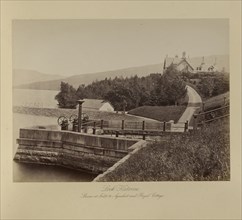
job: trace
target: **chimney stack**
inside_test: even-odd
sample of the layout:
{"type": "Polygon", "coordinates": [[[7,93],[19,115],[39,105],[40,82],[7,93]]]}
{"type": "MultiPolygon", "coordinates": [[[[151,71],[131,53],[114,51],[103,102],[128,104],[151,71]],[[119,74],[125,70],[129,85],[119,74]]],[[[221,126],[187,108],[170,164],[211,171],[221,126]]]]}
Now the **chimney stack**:
{"type": "Polygon", "coordinates": [[[186,54],[185,50],[182,54],[182,58],[185,59],[186,59],[186,54]]]}

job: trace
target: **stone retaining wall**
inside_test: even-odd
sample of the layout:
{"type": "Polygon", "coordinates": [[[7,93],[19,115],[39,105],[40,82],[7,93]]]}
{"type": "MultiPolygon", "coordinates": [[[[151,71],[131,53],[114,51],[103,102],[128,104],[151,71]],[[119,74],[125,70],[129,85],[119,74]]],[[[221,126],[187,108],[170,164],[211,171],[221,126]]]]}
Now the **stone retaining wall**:
{"type": "Polygon", "coordinates": [[[123,158],[117,162],[111,167],[103,173],[98,175],[93,181],[94,182],[98,182],[105,181],[105,176],[109,174],[110,173],[115,172],[116,168],[120,166],[120,165],[124,163],[129,159],[131,155],[135,154],[141,149],[147,146],[147,142],[143,140],[140,140],[140,141],[136,143],[129,148],[130,153],[123,158]]]}
{"type": "Polygon", "coordinates": [[[116,138],[99,135],[93,135],[67,131],[58,131],[38,129],[20,129],[20,138],[16,140],[19,146],[15,155],[14,160],[19,162],[43,164],[58,165],[93,173],[98,174],[102,173],[115,164],[119,160],[127,155],[129,151],[129,147],[138,142],[138,140],[134,139],[116,138]]]}

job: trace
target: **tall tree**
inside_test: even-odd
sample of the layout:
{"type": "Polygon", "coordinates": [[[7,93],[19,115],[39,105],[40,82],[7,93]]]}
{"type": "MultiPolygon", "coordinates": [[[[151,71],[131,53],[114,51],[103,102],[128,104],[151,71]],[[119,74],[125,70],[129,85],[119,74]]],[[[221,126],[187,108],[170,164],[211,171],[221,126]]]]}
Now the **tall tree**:
{"type": "Polygon", "coordinates": [[[80,99],[82,99],[86,98],[86,94],[85,85],[83,84],[79,86],[76,92],[76,96],[80,99]]]}
{"type": "Polygon", "coordinates": [[[204,97],[211,97],[214,89],[214,78],[210,77],[204,77],[206,78],[202,78],[201,81],[198,86],[199,90],[204,97]]]}
{"type": "Polygon", "coordinates": [[[61,108],[76,108],[77,104],[78,97],[77,97],[76,93],[76,89],[72,86],[67,83],[63,82],[61,82],[60,91],[56,96],[55,98],[58,102],[58,106],[61,108]]]}
{"type": "Polygon", "coordinates": [[[170,66],[157,82],[155,87],[155,91],[154,92],[158,98],[158,102],[157,105],[176,105],[181,98],[185,96],[186,92],[186,85],[184,81],[181,78],[174,66],[170,66]]]}
{"type": "Polygon", "coordinates": [[[129,88],[125,88],[122,84],[116,84],[113,89],[108,92],[105,97],[106,100],[110,101],[116,110],[118,110],[123,111],[124,107],[124,102],[126,110],[132,109],[134,104],[132,101],[132,93],[130,89],[129,88]]]}

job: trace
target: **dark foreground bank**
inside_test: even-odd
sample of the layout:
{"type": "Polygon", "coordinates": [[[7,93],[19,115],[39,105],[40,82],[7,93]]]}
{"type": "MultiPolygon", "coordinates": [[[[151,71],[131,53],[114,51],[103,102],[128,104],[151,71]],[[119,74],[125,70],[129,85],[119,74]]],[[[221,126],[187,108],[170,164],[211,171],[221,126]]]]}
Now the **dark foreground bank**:
{"type": "Polygon", "coordinates": [[[181,135],[177,136],[173,134],[170,135],[170,139],[166,141],[152,143],[145,148],[141,149],[138,153],[131,156],[130,159],[115,169],[115,171],[108,174],[98,181],[226,181],[230,180],[230,154],[229,121],[230,120],[226,119],[209,124],[195,133],[181,135]]]}

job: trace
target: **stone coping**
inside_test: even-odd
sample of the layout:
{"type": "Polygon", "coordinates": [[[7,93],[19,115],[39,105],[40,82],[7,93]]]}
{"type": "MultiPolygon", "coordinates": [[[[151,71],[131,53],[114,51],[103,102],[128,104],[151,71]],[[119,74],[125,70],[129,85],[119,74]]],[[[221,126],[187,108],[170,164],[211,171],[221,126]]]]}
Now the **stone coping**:
{"type": "Polygon", "coordinates": [[[141,149],[147,146],[148,142],[144,140],[140,140],[140,141],[134,144],[127,149],[130,151],[128,155],[127,155],[117,162],[111,167],[108,169],[103,173],[98,175],[93,181],[94,182],[102,182],[102,179],[105,178],[106,175],[110,173],[115,171],[116,168],[120,166],[120,165],[124,163],[129,159],[131,155],[135,154],[141,149]]]}

